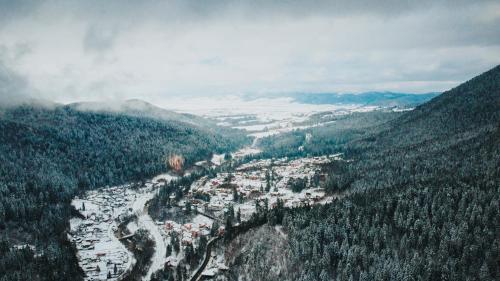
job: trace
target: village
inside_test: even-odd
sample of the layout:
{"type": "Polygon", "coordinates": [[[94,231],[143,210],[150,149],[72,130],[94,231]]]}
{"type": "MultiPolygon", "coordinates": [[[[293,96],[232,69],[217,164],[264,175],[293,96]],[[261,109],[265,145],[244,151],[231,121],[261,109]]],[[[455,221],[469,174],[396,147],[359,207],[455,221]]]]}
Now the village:
{"type": "MultiPolygon", "coordinates": [[[[193,183],[188,194],[178,204],[184,211],[188,208],[192,209],[197,213],[192,222],[181,224],[171,220],[164,221],[163,235],[171,238],[172,234],[180,238],[182,248],[190,246],[196,249],[202,236],[219,235],[224,235],[224,218],[233,211],[239,222],[248,220],[256,210],[256,202],[262,202],[272,208],[276,206],[278,199],[284,201],[284,206],[289,208],[317,204],[324,204],[332,201],[335,197],[326,195],[321,183],[325,180],[325,176],[321,173],[321,165],[341,159],[340,154],[327,156],[293,159],[284,158],[274,159],[254,160],[239,166],[232,172],[220,172],[213,178],[203,177],[193,183]],[[299,181],[299,186],[295,191],[291,185],[299,181]],[[219,222],[214,230],[214,221],[219,222]],[[204,200],[198,198],[209,198],[204,200]]],[[[214,277],[228,269],[224,257],[223,251],[212,252],[207,266],[201,275],[207,278],[214,277]]],[[[172,256],[168,260],[166,266],[175,267],[179,262],[180,255],[176,258],[172,256]]]]}
{"type": "MultiPolygon", "coordinates": [[[[325,180],[325,175],[321,173],[321,165],[340,159],[340,155],[325,156],[293,159],[284,158],[274,159],[253,160],[238,167],[232,172],[219,173],[213,178],[204,177],[193,183],[186,198],[197,211],[217,217],[222,219],[229,206],[240,211],[242,220],[249,218],[255,210],[255,201],[267,201],[271,209],[279,199],[284,202],[284,206],[290,208],[329,202],[333,198],[326,195],[320,184],[325,180]],[[210,198],[207,202],[196,198],[201,197],[210,198]]],[[[179,205],[184,206],[186,201],[180,201],[179,205]]]]}
{"type": "MultiPolygon", "coordinates": [[[[148,230],[156,245],[151,267],[143,280],[148,280],[154,271],[166,267],[176,268],[182,262],[190,275],[197,269],[186,264],[187,251],[195,251],[209,240],[224,234],[224,219],[231,211],[238,222],[248,220],[256,210],[256,202],[267,204],[269,208],[274,208],[279,198],[289,208],[332,202],[333,197],[327,195],[321,185],[325,178],[321,171],[321,165],[341,159],[339,154],[326,156],[291,159],[286,158],[254,160],[236,167],[230,172],[220,172],[211,178],[204,176],[193,182],[188,193],[174,206],[184,212],[189,208],[192,215],[179,220],[173,218],[160,221],[154,220],[145,212],[148,201],[152,199],[160,187],[174,176],[163,175],[146,182],[142,185],[124,185],[86,192],[84,196],[75,198],[71,204],[81,213],[81,218],[72,218],[69,239],[75,244],[78,252],[79,265],[86,274],[85,280],[121,280],[134,266],[135,260],[133,255],[120,240],[128,237],[121,237],[118,228],[124,221],[131,237],[140,227],[148,230]],[[136,219],[127,221],[131,216],[136,219]]],[[[215,276],[219,272],[227,270],[223,254],[216,255],[212,257],[202,275],[206,277],[215,276]]],[[[218,155],[212,165],[220,165],[225,161],[223,155],[218,155]]]]}

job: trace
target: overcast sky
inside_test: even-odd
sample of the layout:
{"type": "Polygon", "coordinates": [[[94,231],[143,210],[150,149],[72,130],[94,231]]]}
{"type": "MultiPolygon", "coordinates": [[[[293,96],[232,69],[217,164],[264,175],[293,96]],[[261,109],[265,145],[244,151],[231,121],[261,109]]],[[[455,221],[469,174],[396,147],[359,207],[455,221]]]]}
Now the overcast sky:
{"type": "Polygon", "coordinates": [[[163,104],[173,97],[196,95],[301,92],[354,92],[381,90],[421,93],[446,90],[500,63],[500,1],[404,1],[400,0],[386,1],[185,1],[0,1],[0,94],[4,100],[29,95],[65,103],[86,100],[140,98],[151,101],[162,100],[163,104]]]}

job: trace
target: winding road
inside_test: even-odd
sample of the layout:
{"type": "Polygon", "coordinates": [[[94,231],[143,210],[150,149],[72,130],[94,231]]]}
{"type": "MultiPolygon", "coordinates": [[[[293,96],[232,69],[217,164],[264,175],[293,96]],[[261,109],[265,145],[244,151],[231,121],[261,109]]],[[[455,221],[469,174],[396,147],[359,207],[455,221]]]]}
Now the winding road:
{"type": "Polygon", "coordinates": [[[153,198],[155,194],[154,189],[153,191],[148,192],[137,198],[132,207],[133,210],[137,215],[138,220],[137,221],[138,225],[145,229],[149,232],[153,239],[155,243],[155,251],[152,257],[151,264],[146,275],[143,278],[144,281],[150,281],[152,274],[158,270],[163,268],[165,261],[167,244],[165,240],[161,234],[159,229],[153,220],[149,215],[147,211],[147,202],[153,198]]]}
{"type": "Polygon", "coordinates": [[[207,265],[210,260],[211,256],[211,252],[213,244],[218,240],[222,238],[221,236],[219,236],[212,238],[207,244],[207,245],[203,262],[197,270],[190,279],[190,281],[194,281],[198,280],[202,273],[205,269],[207,265]]]}

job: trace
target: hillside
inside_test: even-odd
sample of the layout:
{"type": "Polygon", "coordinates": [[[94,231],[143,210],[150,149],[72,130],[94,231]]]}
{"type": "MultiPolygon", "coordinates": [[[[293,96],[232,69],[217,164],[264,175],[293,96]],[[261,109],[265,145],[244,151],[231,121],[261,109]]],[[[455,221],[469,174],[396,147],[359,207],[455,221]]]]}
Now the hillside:
{"type": "Polygon", "coordinates": [[[438,137],[446,137],[450,138],[454,135],[462,132],[475,133],[479,133],[481,130],[494,128],[500,121],[500,65],[436,97],[428,102],[415,108],[415,110],[408,112],[392,123],[388,130],[381,133],[380,138],[389,142],[396,140],[400,141],[405,140],[409,144],[427,140],[438,137]]]}
{"type": "Polygon", "coordinates": [[[238,141],[243,141],[243,134],[238,130],[226,127],[219,126],[212,120],[188,113],[180,113],[162,108],[156,106],[142,100],[136,99],[130,99],[130,100],[110,102],[106,103],[92,102],[80,102],[67,105],[67,107],[83,112],[88,112],[114,114],[124,115],[134,117],[153,119],[157,121],[175,122],[180,125],[184,124],[185,126],[194,128],[210,135],[222,135],[229,139],[234,139],[238,141]]]}
{"type": "Polygon", "coordinates": [[[73,251],[67,243],[64,235],[71,213],[69,202],[73,196],[87,189],[141,180],[166,171],[164,159],[173,153],[184,156],[187,165],[211,157],[212,153],[233,150],[246,141],[246,137],[234,131],[228,136],[179,121],[137,117],[124,114],[75,110],[71,107],[55,105],[47,107],[25,105],[13,108],[3,109],[0,118],[0,223],[0,271],[5,280],[28,280],[35,276],[35,280],[78,280],[80,275],[73,251]],[[17,251],[9,250],[12,246],[26,243],[33,245],[37,254],[45,253],[36,259],[29,250],[17,251]]]}
{"type": "Polygon", "coordinates": [[[500,68],[496,67],[489,71],[394,119],[377,125],[362,135],[336,147],[349,161],[336,162],[326,169],[329,175],[325,188],[333,193],[349,191],[350,195],[329,205],[287,210],[281,223],[288,238],[288,244],[277,254],[258,245],[246,249],[252,256],[237,251],[238,257],[234,260],[247,260],[253,264],[230,264],[230,280],[245,280],[249,276],[259,276],[259,272],[250,270],[258,267],[261,260],[274,261],[271,255],[288,258],[265,265],[274,269],[273,275],[265,276],[260,280],[272,280],[278,276],[282,280],[497,280],[499,276],[500,239],[497,234],[500,223],[500,133],[499,118],[500,68]]]}
{"type": "MultiPolygon", "coordinates": [[[[458,175],[464,181],[478,181],[497,180],[500,176],[499,168],[500,126],[500,66],[490,70],[446,92],[430,101],[403,115],[376,128],[374,133],[349,143],[345,147],[346,153],[357,160],[360,169],[378,170],[381,164],[387,168],[380,170],[380,175],[397,171],[400,186],[406,184],[410,178],[418,178],[429,181],[431,177],[442,178],[448,177],[456,179],[458,175]]],[[[353,187],[364,188],[357,184],[364,180],[352,174],[353,187]]]]}
{"type": "Polygon", "coordinates": [[[191,114],[183,113],[179,113],[161,108],[139,99],[129,99],[131,100],[107,102],[81,102],[69,104],[67,106],[79,111],[88,112],[115,113],[138,117],[144,117],[166,121],[174,121],[183,122],[192,125],[199,125],[206,124],[215,125],[215,124],[206,119],[191,114]]]}

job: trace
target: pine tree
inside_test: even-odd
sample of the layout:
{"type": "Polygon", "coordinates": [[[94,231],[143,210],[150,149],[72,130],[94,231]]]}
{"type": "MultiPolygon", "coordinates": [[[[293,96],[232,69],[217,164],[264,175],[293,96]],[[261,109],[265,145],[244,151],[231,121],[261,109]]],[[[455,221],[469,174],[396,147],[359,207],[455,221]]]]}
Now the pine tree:
{"type": "Polygon", "coordinates": [[[481,281],[488,281],[492,280],[490,273],[490,271],[488,265],[487,266],[486,262],[483,262],[482,266],[481,266],[479,274],[480,278],[481,281]]]}

